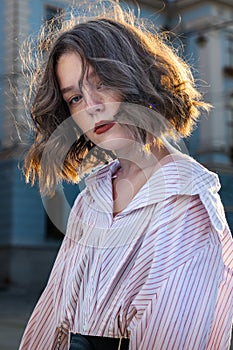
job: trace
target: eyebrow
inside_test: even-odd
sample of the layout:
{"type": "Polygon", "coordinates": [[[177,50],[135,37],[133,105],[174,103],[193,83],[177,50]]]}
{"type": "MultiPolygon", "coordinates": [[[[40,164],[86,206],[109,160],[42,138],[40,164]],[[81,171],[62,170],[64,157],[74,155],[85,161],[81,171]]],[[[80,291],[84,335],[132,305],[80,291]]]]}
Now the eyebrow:
{"type": "MultiPolygon", "coordinates": [[[[75,91],[77,90],[75,86],[73,85],[66,87],[61,89],[61,91],[62,95],[66,94],[66,93],[71,91],[75,91]]],[[[92,72],[88,73],[88,78],[92,79],[95,75],[96,77],[96,73],[94,71],[90,71],[92,72]]]]}
{"type": "Polygon", "coordinates": [[[69,86],[64,88],[63,89],[62,87],[61,92],[63,95],[68,92],[76,90],[75,86],[69,86]]]}

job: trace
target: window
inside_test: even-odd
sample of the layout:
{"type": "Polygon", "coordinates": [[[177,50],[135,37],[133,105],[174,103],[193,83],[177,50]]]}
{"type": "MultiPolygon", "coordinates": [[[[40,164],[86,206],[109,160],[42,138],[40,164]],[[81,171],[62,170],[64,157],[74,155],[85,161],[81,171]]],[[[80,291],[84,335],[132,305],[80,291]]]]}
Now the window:
{"type": "MultiPolygon", "coordinates": [[[[227,128],[228,126],[228,136],[227,134],[228,139],[229,151],[229,156],[232,163],[233,161],[233,105],[232,108],[227,111],[228,113],[227,128]]],[[[233,99],[233,94],[231,98],[233,99]]]]}
{"type": "Polygon", "coordinates": [[[226,37],[226,45],[227,43],[226,50],[226,59],[224,69],[224,73],[226,77],[228,77],[232,78],[233,76],[233,33],[226,37]]]}
{"type": "MultiPolygon", "coordinates": [[[[56,30],[61,28],[61,22],[63,14],[63,9],[61,8],[49,5],[46,5],[44,9],[44,22],[48,24],[47,29],[46,27],[45,35],[51,33],[55,32],[56,30]]],[[[47,47],[46,39],[43,39],[45,40],[40,42],[42,43],[40,43],[42,51],[46,51],[47,47]]]]}
{"type": "Polygon", "coordinates": [[[62,8],[57,7],[49,5],[46,5],[45,8],[45,19],[44,17],[45,22],[51,22],[54,27],[58,28],[60,27],[60,23],[59,18],[61,18],[63,12],[62,8]]]}
{"type": "Polygon", "coordinates": [[[229,36],[228,39],[228,60],[227,64],[230,66],[233,66],[233,34],[229,36]]]}

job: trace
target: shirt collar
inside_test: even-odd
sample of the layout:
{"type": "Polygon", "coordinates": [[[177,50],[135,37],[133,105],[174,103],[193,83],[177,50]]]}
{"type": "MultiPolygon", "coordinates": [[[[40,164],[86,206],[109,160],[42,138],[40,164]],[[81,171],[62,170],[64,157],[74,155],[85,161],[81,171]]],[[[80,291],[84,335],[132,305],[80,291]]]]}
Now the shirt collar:
{"type": "MultiPolygon", "coordinates": [[[[217,193],[221,187],[217,175],[208,170],[189,156],[178,153],[176,154],[172,154],[163,158],[158,167],[143,187],[139,191],[127,207],[122,213],[126,213],[133,210],[166,200],[168,198],[175,195],[200,195],[203,199],[209,193],[217,193]]],[[[89,189],[91,194],[98,197],[98,202],[103,202],[105,198],[101,193],[101,187],[106,194],[106,191],[112,192],[112,174],[116,172],[120,165],[119,160],[115,160],[110,163],[94,171],[86,180],[86,184],[89,189]]],[[[109,208],[112,207],[112,203],[108,203],[109,208]]]]}

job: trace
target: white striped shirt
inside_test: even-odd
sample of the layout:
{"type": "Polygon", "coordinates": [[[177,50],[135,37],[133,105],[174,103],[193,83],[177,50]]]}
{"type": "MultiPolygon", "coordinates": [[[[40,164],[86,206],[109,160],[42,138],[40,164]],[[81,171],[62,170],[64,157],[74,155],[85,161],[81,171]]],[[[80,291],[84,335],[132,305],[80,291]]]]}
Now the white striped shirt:
{"type": "Polygon", "coordinates": [[[126,336],[130,338],[129,350],[229,350],[233,310],[233,241],[225,218],[223,206],[217,193],[220,187],[217,176],[206,169],[191,158],[183,155],[174,155],[163,158],[161,165],[122,212],[113,217],[113,205],[111,177],[119,165],[117,160],[90,175],[86,181],[86,188],[78,195],[71,212],[68,223],[67,232],[59,252],[46,288],[37,304],[26,329],[19,350],[55,350],[60,336],[60,350],[69,350],[69,332],[111,337],[126,336]]]}

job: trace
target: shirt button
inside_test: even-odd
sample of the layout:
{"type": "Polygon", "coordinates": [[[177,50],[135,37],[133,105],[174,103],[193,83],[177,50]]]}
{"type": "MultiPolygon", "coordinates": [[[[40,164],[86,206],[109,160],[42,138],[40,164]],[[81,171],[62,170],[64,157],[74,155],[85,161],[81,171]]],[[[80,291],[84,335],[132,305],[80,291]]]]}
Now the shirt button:
{"type": "Polygon", "coordinates": [[[86,332],[88,328],[87,329],[87,325],[83,325],[83,331],[86,332]]]}

